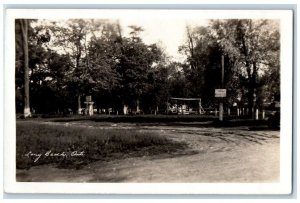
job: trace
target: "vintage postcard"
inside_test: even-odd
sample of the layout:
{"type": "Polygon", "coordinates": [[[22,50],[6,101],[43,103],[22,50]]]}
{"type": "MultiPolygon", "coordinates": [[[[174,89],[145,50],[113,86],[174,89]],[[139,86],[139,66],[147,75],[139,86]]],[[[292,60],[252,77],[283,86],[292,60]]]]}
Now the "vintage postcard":
{"type": "Polygon", "coordinates": [[[60,10],[50,9],[7,9],[5,27],[5,149],[4,164],[5,191],[9,193],[70,193],[123,194],[290,194],[292,189],[292,124],[293,12],[289,10],[198,10],[96,9],[92,10],[84,9],[60,10]]]}

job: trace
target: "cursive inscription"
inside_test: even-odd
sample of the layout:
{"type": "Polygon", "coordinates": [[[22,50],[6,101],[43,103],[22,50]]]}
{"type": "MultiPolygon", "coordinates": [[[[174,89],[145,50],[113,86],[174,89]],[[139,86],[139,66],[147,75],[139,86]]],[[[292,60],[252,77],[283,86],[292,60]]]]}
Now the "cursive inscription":
{"type": "Polygon", "coordinates": [[[30,151],[24,155],[27,156],[25,157],[32,158],[30,157],[34,158],[34,162],[36,162],[41,158],[42,154],[43,153],[34,153],[30,151]]]}
{"type": "Polygon", "coordinates": [[[24,154],[25,157],[32,158],[34,162],[38,162],[42,157],[48,158],[46,157],[59,157],[63,158],[72,157],[82,157],[86,154],[85,153],[84,151],[80,151],[64,152],[55,152],[51,150],[46,151],[48,152],[42,153],[38,153],[30,151],[29,152],[24,154]]]}

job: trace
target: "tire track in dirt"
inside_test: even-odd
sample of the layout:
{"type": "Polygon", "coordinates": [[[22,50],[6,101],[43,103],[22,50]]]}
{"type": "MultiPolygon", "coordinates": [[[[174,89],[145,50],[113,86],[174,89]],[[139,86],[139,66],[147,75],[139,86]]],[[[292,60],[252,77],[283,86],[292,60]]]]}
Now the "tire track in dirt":
{"type": "MultiPolygon", "coordinates": [[[[88,165],[79,170],[71,170],[53,168],[53,166],[45,166],[33,167],[27,171],[17,171],[21,174],[25,176],[27,180],[37,181],[82,182],[273,182],[279,180],[279,152],[280,144],[279,139],[280,135],[279,131],[250,131],[244,128],[232,128],[228,129],[216,128],[208,128],[172,126],[140,126],[124,124],[102,123],[99,127],[94,123],[77,123],[76,126],[83,127],[92,127],[104,129],[111,128],[124,130],[134,128],[143,131],[155,131],[161,136],[166,136],[171,139],[178,142],[184,142],[188,144],[188,149],[177,155],[169,156],[160,155],[149,157],[149,156],[130,158],[106,162],[95,162],[88,165]]],[[[60,123],[59,125],[76,125],[74,124],[60,123]]],[[[49,121],[47,124],[52,125],[49,121]]]]}

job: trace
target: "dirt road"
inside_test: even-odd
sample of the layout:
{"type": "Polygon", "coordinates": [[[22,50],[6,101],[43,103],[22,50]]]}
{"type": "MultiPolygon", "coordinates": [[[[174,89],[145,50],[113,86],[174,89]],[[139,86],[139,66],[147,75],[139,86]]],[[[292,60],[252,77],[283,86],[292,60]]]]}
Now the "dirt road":
{"type": "MultiPolygon", "coordinates": [[[[250,131],[247,127],[233,128],[211,128],[179,126],[165,126],[145,125],[137,127],[142,131],[158,131],[161,136],[166,136],[174,140],[188,143],[188,149],[183,152],[176,155],[166,155],[138,157],[106,162],[94,162],[78,170],[74,169],[59,169],[49,165],[45,165],[33,167],[28,170],[17,170],[17,179],[22,181],[77,182],[159,182],[197,182],[201,183],[210,182],[274,182],[279,181],[280,152],[279,131],[250,131]]],[[[138,126],[131,125],[107,123],[97,127],[102,128],[122,128],[126,129],[138,126]]],[[[75,125],[87,125],[78,123],[75,125]]],[[[96,127],[92,125],[88,125],[88,127],[96,127]]]]}

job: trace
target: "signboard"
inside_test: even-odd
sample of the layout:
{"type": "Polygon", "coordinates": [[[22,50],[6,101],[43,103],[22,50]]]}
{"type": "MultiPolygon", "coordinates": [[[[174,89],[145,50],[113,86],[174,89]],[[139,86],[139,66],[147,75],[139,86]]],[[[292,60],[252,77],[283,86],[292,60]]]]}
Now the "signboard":
{"type": "Polygon", "coordinates": [[[226,97],[226,89],[215,89],[215,97],[226,97]]]}
{"type": "Polygon", "coordinates": [[[86,96],[86,102],[91,102],[92,101],[91,96],[86,96]]]}

